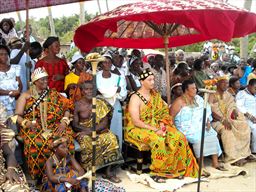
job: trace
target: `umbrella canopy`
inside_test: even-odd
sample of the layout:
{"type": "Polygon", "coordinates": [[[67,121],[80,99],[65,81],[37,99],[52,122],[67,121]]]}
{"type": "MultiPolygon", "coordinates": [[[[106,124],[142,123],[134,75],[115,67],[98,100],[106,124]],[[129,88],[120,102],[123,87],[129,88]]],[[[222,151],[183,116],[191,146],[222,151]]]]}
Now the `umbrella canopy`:
{"type": "Polygon", "coordinates": [[[218,39],[224,41],[229,41],[235,37],[240,37],[250,33],[256,32],[256,14],[220,1],[212,0],[146,0],[140,2],[124,5],[104,14],[100,15],[96,17],[88,23],[79,27],[76,31],[74,38],[75,44],[82,50],[86,52],[97,46],[111,46],[127,48],[160,48],[164,47],[162,36],[166,35],[170,38],[168,47],[175,47],[195,43],[201,41],[212,39],[218,39]]]}
{"type": "Polygon", "coordinates": [[[167,99],[169,105],[170,103],[170,80],[168,60],[167,56],[168,52],[168,47],[175,47],[194,43],[211,39],[218,39],[224,41],[229,41],[235,37],[240,37],[256,31],[256,14],[248,11],[228,4],[221,1],[213,0],[145,0],[140,2],[124,5],[104,14],[98,16],[86,24],[79,27],[75,32],[74,41],[77,46],[83,51],[88,52],[93,48],[99,46],[111,46],[127,48],[165,48],[165,58],[167,77],[167,99]]]}
{"type": "Polygon", "coordinates": [[[28,7],[29,9],[36,8],[51,6],[65,4],[79,2],[84,1],[86,0],[0,0],[0,14],[5,13],[17,11],[24,10],[26,10],[26,1],[28,1],[28,7]]]}

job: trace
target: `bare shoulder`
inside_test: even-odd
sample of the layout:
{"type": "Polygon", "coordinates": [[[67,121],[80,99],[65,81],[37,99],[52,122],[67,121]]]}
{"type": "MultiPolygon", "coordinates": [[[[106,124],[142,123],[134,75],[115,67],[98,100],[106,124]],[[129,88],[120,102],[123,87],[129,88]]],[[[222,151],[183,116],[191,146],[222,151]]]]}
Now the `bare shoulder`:
{"type": "Polygon", "coordinates": [[[141,100],[138,95],[134,94],[130,97],[129,106],[129,111],[139,109],[141,105],[141,100]]]}
{"type": "Polygon", "coordinates": [[[31,96],[30,92],[28,91],[24,92],[20,95],[19,99],[20,97],[23,101],[25,99],[26,100],[30,98],[31,96]]]}
{"type": "Polygon", "coordinates": [[[184,104],[184,99],[183,101],[182,97],[179,97],[175,99],[172,105],[173,106],[183,106],[184,104]]]}

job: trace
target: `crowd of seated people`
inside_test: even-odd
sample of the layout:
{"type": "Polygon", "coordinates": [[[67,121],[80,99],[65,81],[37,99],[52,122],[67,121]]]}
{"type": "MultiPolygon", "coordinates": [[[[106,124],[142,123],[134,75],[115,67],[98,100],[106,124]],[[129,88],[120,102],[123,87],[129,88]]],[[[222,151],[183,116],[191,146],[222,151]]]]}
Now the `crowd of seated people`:
{"type": "MultiPolygon", "coordinates": [[[[59,57],[60,47],[59,37],[47,37],[42,46],[37,42],[24,42],[16,36],[6,40],[7,44],[0,44],[0,103],[2,112],[5,116],[1,122],[1,162],[4,157],[2,153],[7,154],[7,168],[4,164],[0,168],[7,171],[1,172],[8,180],[0,180],[0,189],[5,189],[9,181],[18,184],[12,187],[29,189],[27,181],[23,173],[29,178],[36,181],[36,185],[41,187],[41,191],[66,191],[70,188],[75,191],[88,191],[87,179],[77,179],[85,174],[92,167],[92,104],[93,86],[97,88],[96,111],[96,130],[97,134],[96,149],[96,170],[103,170],[103,178],[113,183],[120,183],[121,179],[115,171],[125,160],[122,156],[123,128],[129,138],[147,145],[151,152],[151,162],[150,167],[152,178],[157,182],[165,182],[165,178],[198,177],[198,165],[200,154],[201,128],[203,113],[203,99],[198,93],[197,89],[205,86],[205,80],[216,79],[216,93],[210,95],[207,111],[207,118],[204,151],[204,157],[212,156],[212,167],[222,171],[227,171],[218,160],[221,154],[226,162],[236,166],[242,166],[246,163],[256,160],[252,153],[256,153],[256,100],[255,59],[250,60],[246,63],[238,64],[231,70],[227,63],[220,60],[211,60],[211,55],[203,55],[197,58],[190,56],[185,57],[185,52],[180,50],[170,54],[168,58],[171,65],[169,73],[166,72],[165,57],[160,54],[152,55],[148,57],[143,55],[143,51],[133,50],[129,56],[124,49],[110,49],[102,53],[103,62],[98,65],[95,85],[94,86],[90,63],[85,61],[86,55],[78,52],[73,55],[70,66],[68,61],[59,57]],[[167,95],[166,86],[171,87],[172,102],[169,106],[166,102],[167,95]],[[166,75],[170,74],[171,84],[167,85],[166,75]],[[122,120],[123,116],[128,120],[124,128],[122,120]],[[122,105],[126,105],[126,110],[122,110],[122,105]],[[8,143],[12,143],[9,148],[8,143]]],[[[201,174],[205,176],[211,175],[204,166],[201,174]]],[[[113,185],[118,192],[124,190],[113,185]]]]}

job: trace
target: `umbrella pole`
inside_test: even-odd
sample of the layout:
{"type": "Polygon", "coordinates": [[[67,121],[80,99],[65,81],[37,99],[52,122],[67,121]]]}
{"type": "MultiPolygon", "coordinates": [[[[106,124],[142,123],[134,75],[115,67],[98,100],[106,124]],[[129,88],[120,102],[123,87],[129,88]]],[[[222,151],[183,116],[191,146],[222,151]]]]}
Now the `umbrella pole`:
{"type": "MultiPolygon", "coordinates": [[[[26,37],[26,41],[29,41],[30,38],[29,35],[30,37],[29,32],[29,0],[26,0],[26,35],[25,33],[26,37]]],[[[29,61],[29,50],[27,51],[26,60],[26,70],[27,88],[29,88],[30,84],[30,69],[28,65],[29,61]]]]}
{"type": "Polygon", "coordinates": [[[204,95],[204,105],[203,114],[202,129],[201,140],[200,151],[200,155],[199,168],[198,179],[197,192],[200,192],[200,185],[201,179],[201,175],[203,160],[203,151],[204,145],[205,131],[206,121],[207,105],[208,101],[209,93],[205,92],[204,95]]]}
{"type": "Polygon", "coordinates": [[[164,37],[165,56],[165,60],[166,72],[167,90],[167,99],[168,107],[171,103],[170,88],[170,69],[168,56],[168,52],[169,38],[166,34],[164,37]]]}
{"type": "Polygon", "coordinates": [[[96,60],[95,62],[91,62],[92,66],[93,82],[93,91],[92,108],[92,143],[92,192],[95,192],[95,188],[96,174],[96,135],[97,137],[96,132],[96,95],[97,91],[96,84],[96,72],[98,63],[96,60]]]}

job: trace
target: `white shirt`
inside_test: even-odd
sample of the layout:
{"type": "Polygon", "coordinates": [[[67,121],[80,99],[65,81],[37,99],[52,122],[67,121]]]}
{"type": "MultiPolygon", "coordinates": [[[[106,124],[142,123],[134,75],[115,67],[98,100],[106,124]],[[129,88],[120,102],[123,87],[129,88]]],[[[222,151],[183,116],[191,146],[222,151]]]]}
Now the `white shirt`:
{"type": "MultiPolygon", "coordinates": [[[[27,54],[25,53],[24,53],[21,58],[18,64],[13,64],[11,65],[16,65],[20,66],[20,76],[23,87],[22,92],[23,92],[27,91],[28,87],[27,86],[27,66],[26,68],[27,59],[28,59],[29,62],[31,60],[30,57],[27,58],[27,54]]],[[[11,52],[10,59],[12,59],[16,57],[20,51],[20,49],[13,49],[11,52]]],[[[29,75],[30,76],[31,69],[28,69],[29,75]]],[[[33,69],[34,69],[33,65],[32,68],[33,69]]],[[[34,63],[33,61],[32,64],[34,63]]]]}
{"type": "MultiPolygon", "coordinates": [[[[247,89],[243,90],[242,90],[237,93],[236,98],[236,102],[238,110],[243,113],[248,113],[256,117],[256,95],[252,95],[247,89]]],[[[253,124],[251,121],[248,121],[248,122],[251,128],[253,124]]]]}
{"type": "Polygon", "coordinates": [[[109,78],[103,78],[102,74],[103,72],[104,71],[99,71],[96,76],[96,82],[98,91],[102,94],[105,99],[111,104],[114,105],[116,99],[123,101],[126,98],[127,94],[126,83],[125,79],[121,76],[111,73],[111,77],[109,78]],[[121,91],[118,93],[116,92],[118,88],[118,86],[121,87],[121,91]]]}

